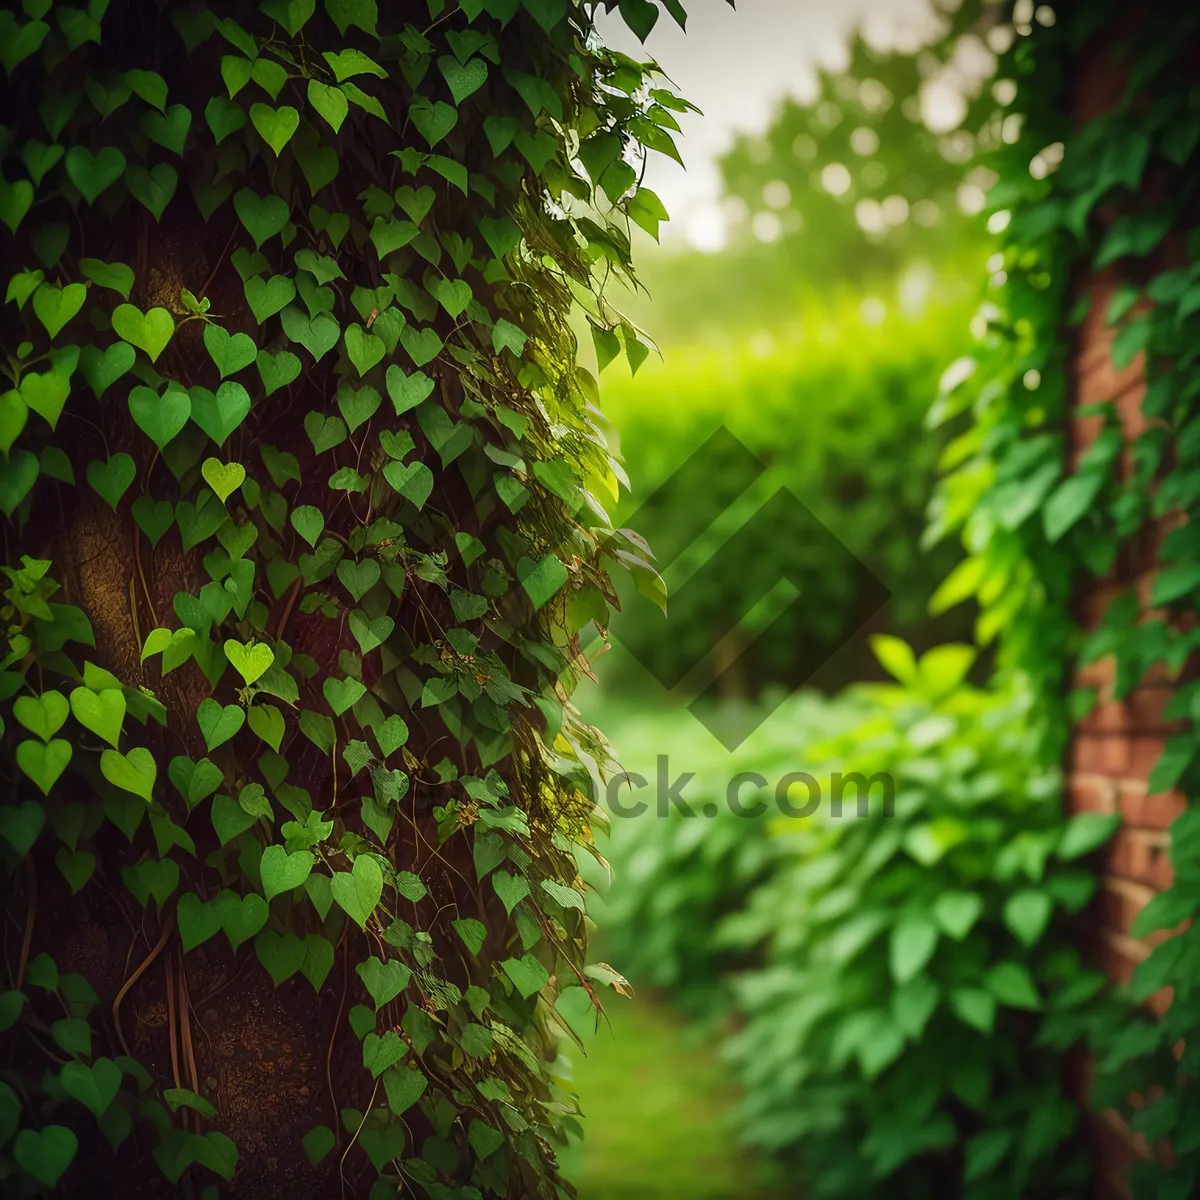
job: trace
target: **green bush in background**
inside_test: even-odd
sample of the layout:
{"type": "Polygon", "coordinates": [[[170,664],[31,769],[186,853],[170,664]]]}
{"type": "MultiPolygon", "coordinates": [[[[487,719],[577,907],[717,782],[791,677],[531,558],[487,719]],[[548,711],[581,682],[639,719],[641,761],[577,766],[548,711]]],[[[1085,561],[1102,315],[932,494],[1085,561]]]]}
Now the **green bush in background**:
{"type": "MultiPolygon", "coordinates": [[[[787,606],[787,596],[754,607],[788,572],[804,581],[798,603],[742,660],[741,694],[755,696],[764,681],[795,687],[808,681],[803,663],[808,645],[841,643],[871,613],[854,563],[840,547],[803,530],[775,529],[766,536],[731,538],[729,566],[694,590],[683,585],[688,572],[702,564],[780,488],[788,488],[849,551],[863,562],[892,594],[878,625],[925,646],[966,632],[969,612],[932,622],[925,611],[930,596],[957,560],[959,551],[948,545],[922,552],[919,539],[943,437],[922,430],[922,420],[945,363],[967,344],[968,315],[960,301],[935,294],[912,316],[881,298],[857,295],[810,305],[793,333],[732,338],[726,343],[671,346],[664,365],[652,360],[633,378],[606,375],[605,405],[636,492],[622,515],[626,518],[716,430],[724,425],[761,460],[768,470],[666,575],[670,594],[667,619],[649,602],[633,596],[613,623],[614,632],[658,678],[687,670],[720,643],[728,613],[750,612],[735,643],[717,646],[730,660],[787,606]]],[[[695,510],[729,484],[720,467],[698,479],[693,492],[635,520],[657,549],[682,539],[695,510]]],[[[872,667],[863,642],[858,655],[847,654],[823,686],[837,688],[872,667]]]]}
{"type": "Polygon", "coordinates": [[[879,638],[874,645],[897,683],[862,685],[832,703],[801,695],[791,698],[734,756],[718,750],[697,759],[694,718],[683,712],[641,723],[644,743],[619,749],[627,768],[649,775],[654,754],[668,754],[671,776],[696,771],[683,796],[694,810],[717,804],[717,817],[615,819],[610,852],[621,878],[600,921],[616,962],[644,981],[667,985],[713,1014],[732,1005],[740,1028],[727,1043],[745,1090],[739,1118],[744,1138],[813,1198],[967,1195],[980,1200],[1079,1195],[1089,1168],[1075,1137],[1079,1109],[1063,1092],[1061,1053],[1110,1017],[1102,974],[1084,969],[1062,923],[1094,893],[1095,875],[1075,862],[1108,838],[1116,818],[1100,815],[1062,817],[1057,771],[1034,769],[1027,695],[1017,690],[979,690],[963,682],[975,655],[968,646],[939,646],[918,659],[898,638],[879,638]],[[811,771],[825,796],[813,818],[739,819],[726,809],[726,786],[736,772],[759,772],[772,788],[788,771],[811,771]],[[842,817],[831,816],[828,785],[835,771],[888,774],[895,782],[891,816],[877,780],[865,815],[848,785],[842,817]]]}

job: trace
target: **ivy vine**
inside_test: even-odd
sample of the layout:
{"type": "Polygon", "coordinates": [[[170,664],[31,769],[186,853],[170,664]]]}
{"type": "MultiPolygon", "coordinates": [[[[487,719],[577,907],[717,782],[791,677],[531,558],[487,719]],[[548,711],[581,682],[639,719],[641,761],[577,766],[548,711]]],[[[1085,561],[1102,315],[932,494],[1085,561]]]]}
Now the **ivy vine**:
{"type": "MultiPolygon", "coordinates": [[[[0,849],[9,884],[0,1015],[0,1187],[15,1197],[99,1177],[123,1195],[160,1194],[162,1177],[196,1195],[230,1182],[245,1195],[423,1194],[432,1198],[565,1195],[555,1154],[579,1116],[556,1056],[558,1040],[591,1026],[615,971],[587,963],[583,888],[574,854],[590,845],[591,794],[607,759],[603,742],[569,703],[585,623],[606,624],[617,571],[659,588],[645,545],[608,520],[623,477],[592,417],[597,381],[576,362],[571,310],[587,312],[602,364],[622,352],[636,370],[649,348],[606,298],[605,281],[630,274],[630,222],[656,235],[664,207],[639,177],[648,150],[675,155],[676,114],[687,108],[646,64],[604,47],[593,29],[597,4],[565,0],[87,0],[25,0],[0,8],[0,58],[5,70],[0,191],[5,298],[0,426],[4,641],[0,685],[6,747],[0,849]],[[311,1126],[247,1154],[194,1010],[201,975],[216,992],[257,987],[315,1043],[311,1126]],[[90,971],[70,928],[86,910],[130,931],[120,972],[90,971]],[[166,1025],[143,1055],[131,998],[152,984],[165,995],[166,1025]]],[[[652,0],[606,0],[643,39],[660,13],[652,0]]]]}
{"type": "MultiPolygon", "coordinates": [[[[1035,21],[1031,4],[999,74],[1016,85],[1011,104],[990,118],[998,183],[989,196],[995,225],[1003,226],[994,300],[984,311],[988,328],[979,357],[949,371],[933,419],[946,421],[971,408],[970,424],[952,447],[934,515],[933,536],[960,529],[969,556],[944,585],[937,601],[945,607],[972,596],[980,603],[980,639],[998,642],[1001,667],[1032,678],[1043,701],[1043,757],[1060,761],[1070,721],[1083,718],[1099,698],[1097,688],[1069,688],[1068,668],[1111,658],[1115,682],[1103,698],[1125,700],[1155,670],[1176,682],[1164,717],[1179,724],[1147,781],[1150,795],[1178,788],[1190,799],[1200,781],[1200,748],[1195,731],[1200,687],[1185,670],[1200,642],[1194,619],[1200,588],[1200,394],[1196,369],[1200,329],[1200,245],[1194,225],[1200,174],[1200,92],[1188,53],[1200,29],[1195,6],[1163,0],[1129,19],[1118,4],[1055,4],[1053,24],[1035,21]],[[1087,270],[1112,268],[1121,280],[1102,317],[1113,329],[1112,366],[1122,372],[1144,354],[1146,389],[1135,424],[1111,402],[1072,407],[1067,362],[1072,330],[1088,312],[1087,270]],[[1107,54],[1120,80],[1115,103],[1079,127],[1069,118],[1068,87],[1088,57],[1094,64],[1107,54]],[[1090,579],[1127,581],[1138,562],[1154,577],[1146,595],[1124,581],[1095,629],[1079,629],[1070,599],[1090,579]],[[1100,427],[1073,465],[1068,463],[1070,421],[1094,417],[1100,427]],[[1119,28],[1120,50],[1095,35],[1119,28]]],[[[1182,925],[1200,912],[1200,824],[1193,806],[1173,823],[1168,836],[1175,884],[1146,905],[1132,928],[1136,937],[1171,931],[1135,969],[1130,992],[1137,1003],[1168,987],[1174,995],[1164,1017],[1097,1018],[1092,1034],[1098,1069],[1092,1104],[1121,1110],[1147,1149],[1128,1177],[1134,1197],[1190,1198],[1200,1183],[1200,1097],[1195,1084],[1200,1048],[1200,931],[1182,925]]]]}

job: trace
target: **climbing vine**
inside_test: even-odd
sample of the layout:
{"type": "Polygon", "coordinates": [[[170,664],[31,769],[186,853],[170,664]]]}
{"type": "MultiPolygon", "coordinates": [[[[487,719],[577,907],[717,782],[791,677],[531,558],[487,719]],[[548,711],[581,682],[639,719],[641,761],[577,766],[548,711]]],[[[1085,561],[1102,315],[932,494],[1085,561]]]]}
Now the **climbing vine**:
{"type": "MultiPolygon", "coordinates": [[[[1112,4],[1061,3],[1042,24],[1030,4],[1014,6],[1018,36],[999,73],[1014,86],[1009,104],[989,117],[999,182],[990,195],[993,228],[1003,228],[994,302],[984,310],[988,328],[979,357],[949,371],[933,419],[946,421],[971,408],[970,425],[952,447],[934,516],[933,536],[959,528],[970,556],[944,584],[939,604],[978,599],[980,639],[999,642],[999,663],[1036,681],[1044,706],[1044,755],[1055,762],[1063,754],[1068,719],[1084,717],[1099,696],[1095,688],[1068,689],[1066,668],[1111,658],[1114,682],[1103,699],[1125,699],[1152,671],[1178,682],[1164,717],[1180,723],[1148,780],[1151,795],[1179,788],[1190,798],[1200,780],[1195,724],[1199,686],[1185,670],[1200,641],[1194,618],[1200,585],[1197,347],[1200,342],[1200,247],[1194,226],[1200,171],[1200,96],[1190,58],[1200,26],[1194,6],[1163,0],[1131,16],[1112,4]],[[1079,285],[1088,271],[1115,271],[1120,281],[1101,318],[1113,329],[1112,366],[1122,372],[1144,354],[1146,389],[1138,414],[1119,413],[1113,401],[1070,409],[1066,364],[1074,327],[1086,316],[1088,300],[1079,285]],[[1067,85],[1085,56],[1111,55],[1120,82],[1113,105],[1078,128],[1070,122],[1067,85]],[[1089,577],[1122,581],[1096,628],[1082,632],[1070,607],[1071,594],[1089,577]],[[1072,465],[1069,419],[1091,418],[1099,428],[1072,465]],[[1152,580],[1139,594],[1137,576],[1152,580]]],[[[1200,1144],[1195,1137],[1197,1045],[1200,1041],[1196,962],[1200,937],[1194,926],[1161,941],[1136,968],[1130,992],[1138,1002],[1169,986],[1174,996],[1162,1020],[1137,1017],[1094,1030],[1099,1072],[1093,1103],[1122,1110],[1148,1148],[1129,1176],[1135,1197],[1191,1197],[1200,1178],[1200,1144]]],[[[1175,931],[1200,910],[1200,824],[1190,807],[1168,833],[1175,885],[1150,901],[1133,926],[1134,936],[1175,931]]]]}
{"type": "MultiPolygon", "coordinates": [[[[598,385],[576,361],[571,311],[586,312],[602,365],[621,352],[636,369],[648,346],[605,297],[606,280],[629,275],[631,221],[655,235],[666,212],[639,176],[648,150],[673,155],[679,101],[649,65],[603,47],[593,28],[596,5],[567,0],[88,0],[25,0],[0,7],[4,393],[0,397],[4,639],[0,675],[5,744],[0,852],[8,879],[0,1034],[0,1187],[16,1197],[90,1178],[120,1195],[159,1195],[165,1180],[202,1196],[229,1182],[244,1195],[562,1196],[554,1154],[579,1115],[556,1061],[558,1040],[590,1026],[615,971],[586,963],[584,898],[574,853],[590,848],[591,782],[604,769],[604,743],[570,705],[582,626],[607,621],[616,570],[658,585],[643,543],[608,520],[622,475],[591,416],[598,385]],[[250,1030],[261,1008],[277,1041],[256,1048],[250,1030]]],[[[660,14],[651,0],[606,0],[643,39],[660,14]]]]}

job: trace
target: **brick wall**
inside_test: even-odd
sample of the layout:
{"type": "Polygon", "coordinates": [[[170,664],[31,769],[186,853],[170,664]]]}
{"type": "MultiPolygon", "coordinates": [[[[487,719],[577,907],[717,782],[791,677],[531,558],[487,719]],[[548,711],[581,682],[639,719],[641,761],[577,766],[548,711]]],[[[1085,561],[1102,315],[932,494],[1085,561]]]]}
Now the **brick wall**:
{"type": "MultiPolygon", "coordinates": [[[[1186,805],[1181,793],[1151,794],[1146,782],[1168,736],[1177,729],[1161,715],[1172,693],[1172,681],[1160,670],[1147,676],[1132,695],[1121,701],[1112,698],[1113,663],[1109,657],[1077,673],[1075,686],[1099,688],[1099,704],[1073,729],[1067,757],[1067,807],[1070,812],[1120,812],[1123,823],[1099,862],[1099,893],[1080,924],[1084,952],[1114,980],[1127,983],[1135,967],[1166,934],[1136,940],[1131,934],[1132,922],[1152,896],[1172,883],[1165,831],[1186,805]]],[[[1108,304],[1122,278],[1118,266],[1079,278],[1077,288],[1092,295],[1089,314],[1077,331],[1070,366],[1075,407],[1113,401],[1127,444],[1146,428],[1140,406],[1145,392],[1143,357],[1117,372],[1111,358],[1113,331],[1106,323],[1108,304]]],[[[1148,529],[1135,546],[1123,549],[1111,575],[1086,587],[1076,598],[1076,615],[1085,628],[1094,628],[1111,600],[1133,587],[1139,595],[1142,621],[1163,615],[1148,604],[1154,564],[1163,529],[1148,529]]],[[[1092,1132],[1097,1164],[1096,1196],[1109,1200],[1129,1196],[1122,1177],[1135,1156],[1151,1152],[1117,1114],[1109,1112],[1092,1119],[1092,1132]]],[[[1073,114],[1080,125],[1114,104],[1124,85],[1108,45],[1096,44],[1090,50],[1074,76],[1073,114]]],[[[1074,462],[1104,426],[1101,417],[1076,417],[1071,427],[1071,458],[1074,462]]],[[[1149,1000],[1150,1010],[1161,1013],[1170,1002],[1169,988],[1149,1000]]],[[[1079,1083],[1086,1086],[1086,1063],[1079,1083]]]]}

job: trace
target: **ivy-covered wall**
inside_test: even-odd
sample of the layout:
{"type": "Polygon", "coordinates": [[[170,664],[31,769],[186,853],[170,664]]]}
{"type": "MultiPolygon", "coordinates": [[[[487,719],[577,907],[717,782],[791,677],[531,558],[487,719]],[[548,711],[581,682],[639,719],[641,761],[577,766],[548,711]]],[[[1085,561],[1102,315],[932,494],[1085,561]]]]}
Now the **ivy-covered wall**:
{"type": "Polygon", "coordinates": [[[1110,813],[1122,824],[1097,866],[1103,887],[1078,936],[1141,1010],[1111,1025],[1098,1007],[1089,1063],[1079,1082],[1093,1108],[1098,1195],[1190,1198],[1200,1181],[1200,1100],[1194,1084],[1200,1017],[1200,933],[1185,923],[1200,910],[1200,840],[1193,798],[1197,781],[1195,652],[1200,570],[1196,346],[1200,343],[1200,241],[1196,229],[1200,157],[1200,94],[1195,69],[1200,17],[1191,5],[1157,0],[1132,10],[1107,2],[1012,6],[1018,35],[1000,74],[1016,85],[996,124],[998,184],[989,198],[1003,246],[994,270],[983,351],[951,376],[938,408],[942,418],[971,409],[970,427],[953,449],[934,524],[960,530],[969,556],[946,587],[952,598],[974,594],[981,603],[980,639],[998,642],[1001,667],[1037,681],[1045,705],[1043,756],[1067,762],[1069,808],[1110,813]]]}

